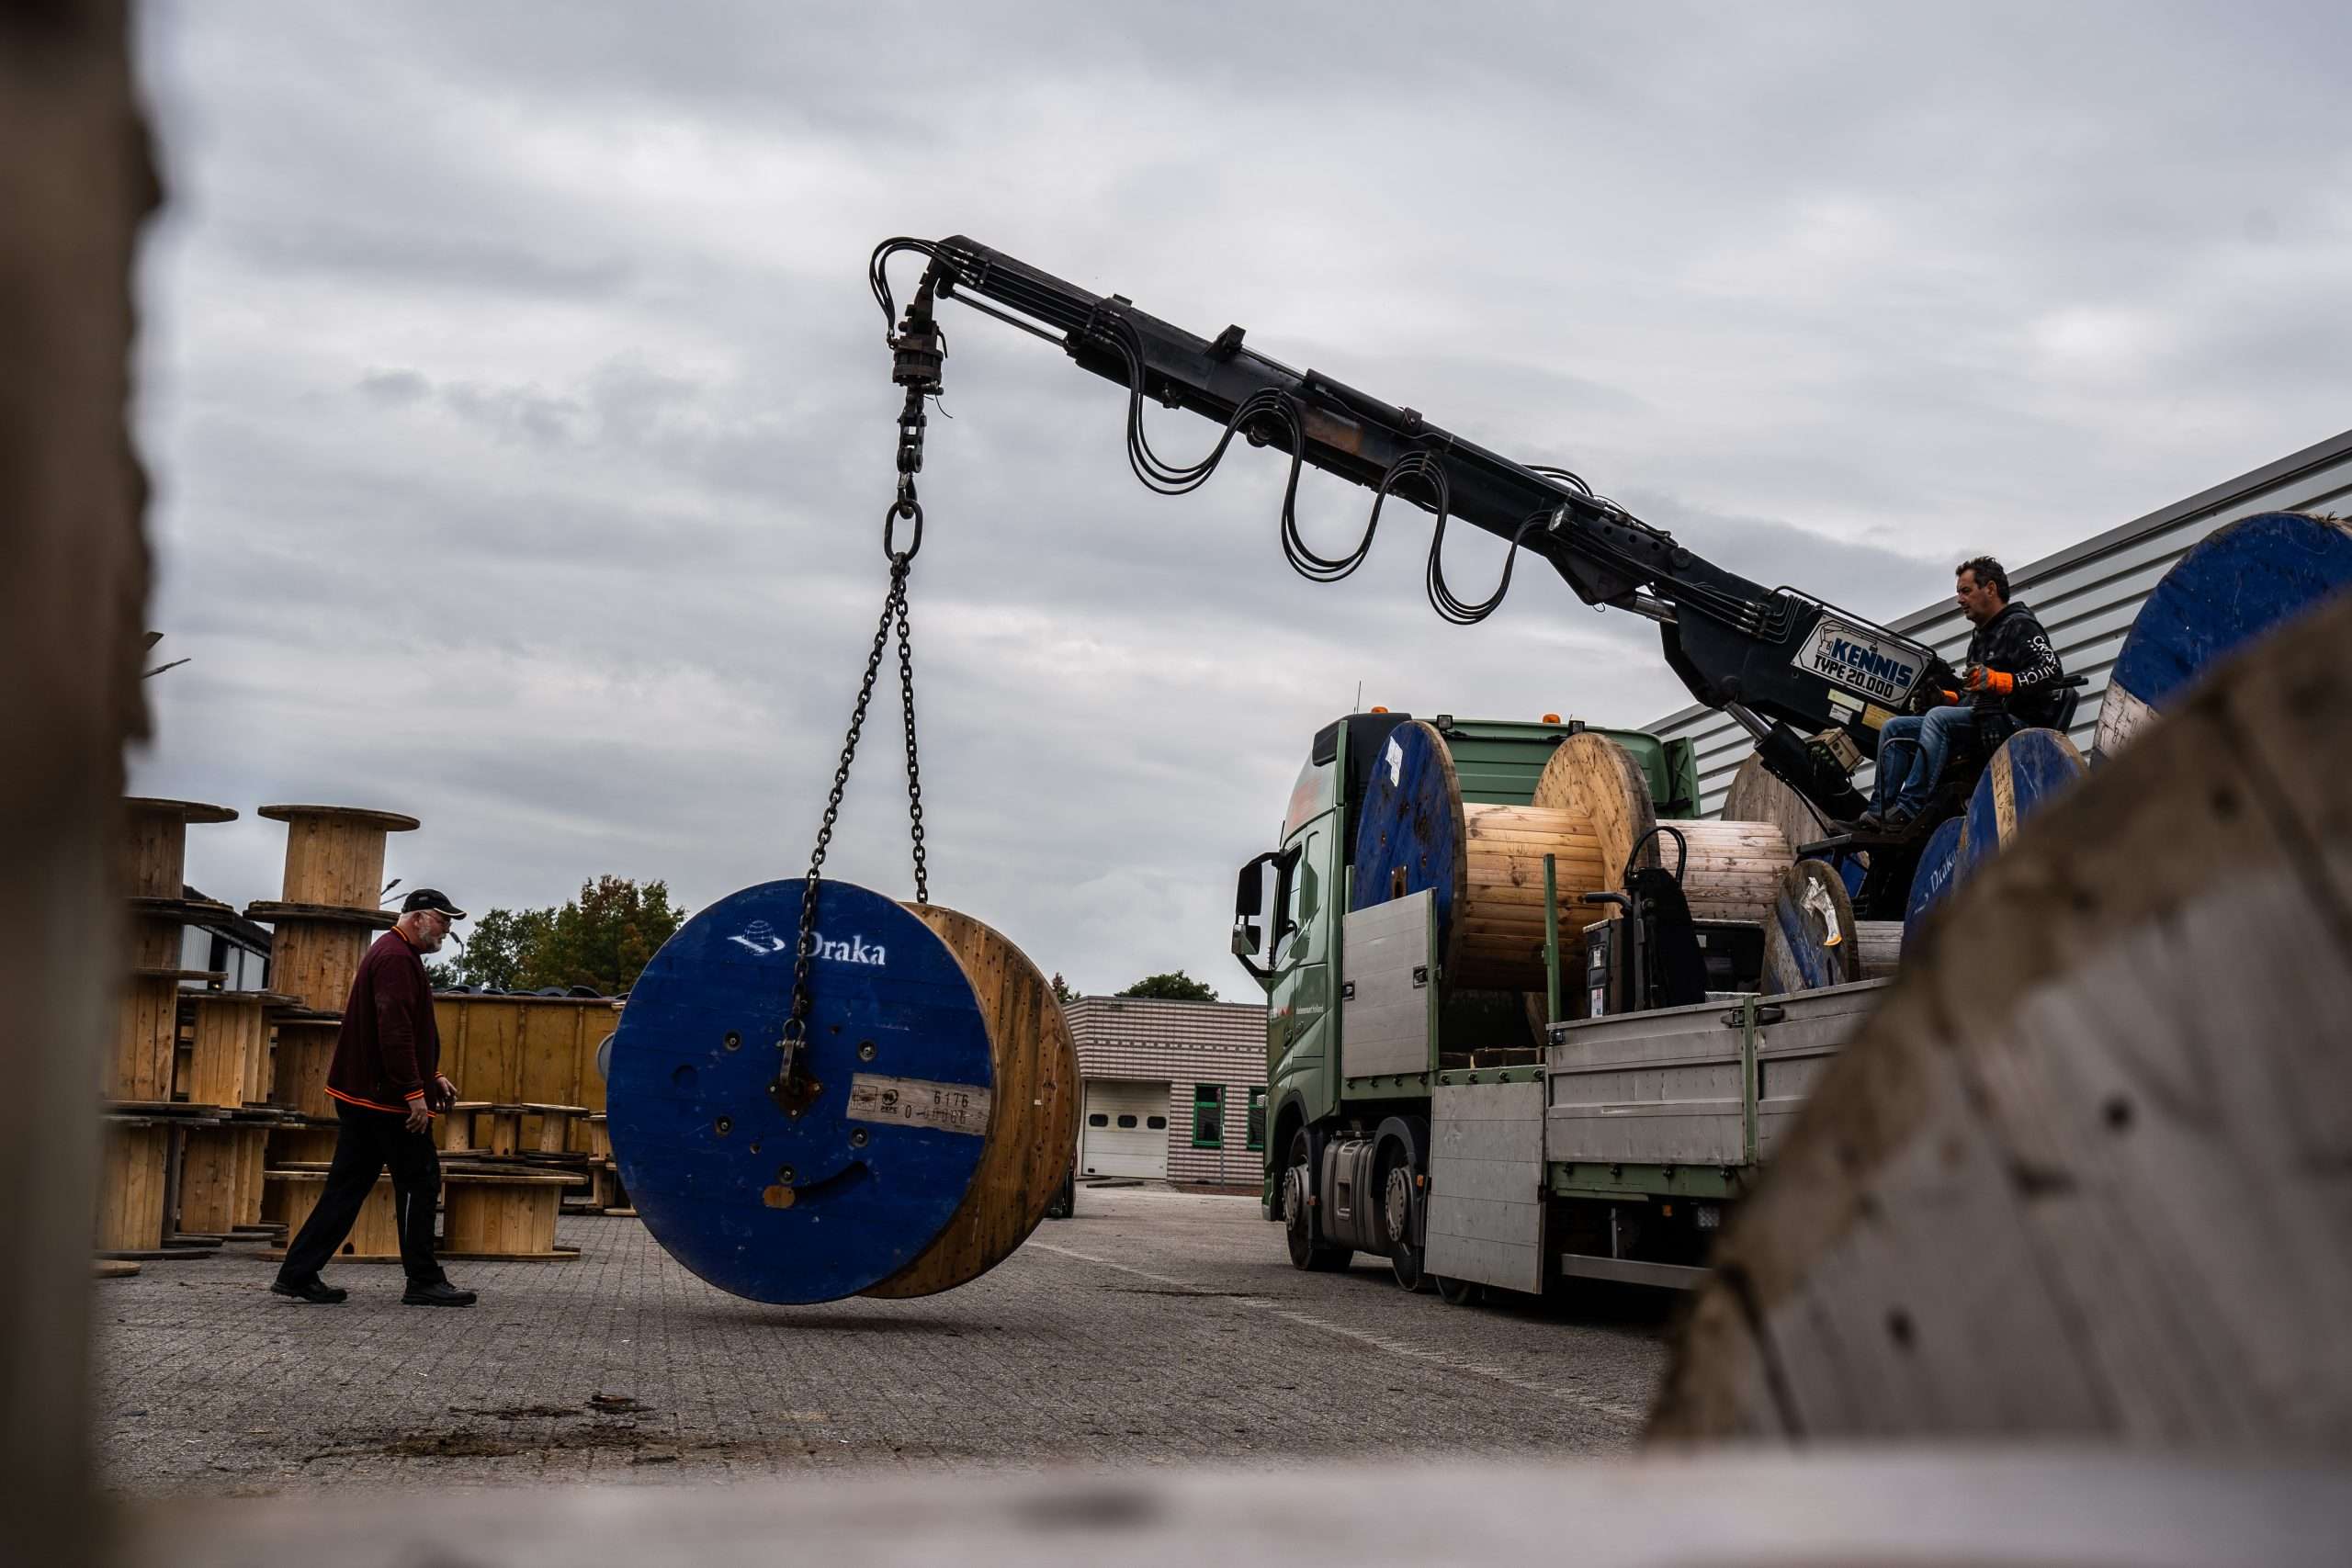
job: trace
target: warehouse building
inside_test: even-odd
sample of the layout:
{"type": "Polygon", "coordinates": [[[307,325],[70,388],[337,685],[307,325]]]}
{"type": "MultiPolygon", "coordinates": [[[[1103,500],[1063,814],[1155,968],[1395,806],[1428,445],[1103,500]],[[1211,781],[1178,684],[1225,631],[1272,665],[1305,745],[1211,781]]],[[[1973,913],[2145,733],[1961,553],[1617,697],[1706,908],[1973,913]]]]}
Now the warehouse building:
{"type": "Polygon", "coordinates": [[[1131,1177],[1184,1185],[1257,1186],[1261,1179],[1265,1133],[1266,1010],[1262,1002],[1179,1001],[1114,997],[1083,997],[1063,1004],[1074,1038],[1084,1093],[1078,1160],[1079,1176],[1131,1177]]]}
{"type": "MultiPolygon", "coordinates": [[[[2028,602],[2050,635],[2068,673],[2088,678],[2070,736],[2086,755],[2090,751],[2108,677],[2140,606],[2174,562],[2208,535],[2232,522],[2267,512],[2352,513],[2352,432],[2346,432],[2009,572],[2013,597],[2028,602]]],[[[1726,713],[1694,705],[1643,727],[1664,739],[1689,738],[1696,752],[1703,816],[1718,815],[1734,773],[1754,749],[1751,739],[1726,713]]],[[[1957,665],[1972,631],[1947,592],[1925,607],[1884,625],[1929,646],[1957,665]]],[[[1858,613],[1874,615],[1878,607],[1864,605],[1858,613]]]]}

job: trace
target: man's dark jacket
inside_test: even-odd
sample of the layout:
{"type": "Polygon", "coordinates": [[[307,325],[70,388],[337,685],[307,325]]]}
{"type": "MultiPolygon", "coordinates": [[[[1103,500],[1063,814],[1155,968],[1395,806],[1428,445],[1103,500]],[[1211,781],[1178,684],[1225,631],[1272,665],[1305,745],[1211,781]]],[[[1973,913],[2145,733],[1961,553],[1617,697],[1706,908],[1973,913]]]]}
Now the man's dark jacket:
{"type": "Polygon", "coordinates": [[[2058,689],[2054,683],[2064,678],[2063,666],[2045,631],[2026,604],[2014,600],[1973,633],[1967,651],[1967,661],[2012,675],[2016,684],[2007,694],[1983,688],[1965,694],[1978,714],[2007,714],[2022,726],[2044,725],[2056,716],[2058,689]]]}
{"type": "Polygon", "coordinates": [[[328,1092],[338,1100],[379,1110],[404,1111],[411,1097],[439,1098],[433,1087],[439,1062],[439,1043],[429,980],[417,950],[396,930],[384,932],[365,955],[355,976],[327,1079],[328,1092]]]}

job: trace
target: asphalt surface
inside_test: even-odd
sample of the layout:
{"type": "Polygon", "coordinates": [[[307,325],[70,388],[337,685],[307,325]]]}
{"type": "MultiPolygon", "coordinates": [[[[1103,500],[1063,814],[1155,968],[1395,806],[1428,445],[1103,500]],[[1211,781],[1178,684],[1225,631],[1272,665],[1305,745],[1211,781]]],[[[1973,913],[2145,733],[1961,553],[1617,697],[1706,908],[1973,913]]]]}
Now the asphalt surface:
{"type": "Polygon", "coordinates": [[[246,1255],[149,1264],[138,1278],[94,1282],[94,1420],[102,1481],[125,1495],[255,1495],[330,1487],[730,1479],[814,1469],[1300,1464],[1329,1457],[1601,1455],[1629,1450],[1664,1367],[1668,1301],[1639,1291],[1461,1308],[1397,1290],[1381,1261],[1329,1276],[1295,1272],[1253,1200],[1140,1189],[1080,1190],[1078,1217],[1046,1224],[1016,1256],[973,1285],[926,1300],[775,1307],[728,1297],[679,1269],[630,1218],[564,1219],[562,1239],[583,1249],[576,1262],[452,1265],[453,1277],[483,1298],[465,1311],[403,1307],[398,1268],[340,1265],[327,1275],[353,1293],[342,1307],[310,1307],[267,1294],[273,1266],[246,1255]]]}

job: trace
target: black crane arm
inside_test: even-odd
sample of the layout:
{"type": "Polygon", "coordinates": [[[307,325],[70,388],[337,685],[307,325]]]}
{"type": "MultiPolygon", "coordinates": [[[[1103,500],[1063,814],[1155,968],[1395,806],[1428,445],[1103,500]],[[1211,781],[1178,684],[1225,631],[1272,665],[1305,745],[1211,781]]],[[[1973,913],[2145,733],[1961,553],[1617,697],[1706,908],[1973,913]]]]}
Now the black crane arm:
{"type": "MultiPolygon", "coordinates": [[[[884,269],[891,254],[910,249],[930,257],[920,288],[891,335],[899,381],[909,389],[899,455],[902,474],[920,467],[923,398],[938,393],[944,347],[933,316],[936,298],[955,299],[1061,345],[1080,367],[1130,389],[1129,456],[1145,482],[1172,494],[1202,483],[1234,435],[1283,451],[1301,462],[1435,513],[1503,536],[1550,563],[1585,603],[1625,608],[1659,623],[1667,661],[1700,703],[1730,712],[1754,737],[1770,768],[1831,818],[1851,817],[1861,806],[1849,777],[1859,758],[1875,752],[1875,720],[1907,708],[1952,675],[1929,648],[1786,588],[1769,589],[1709,563],[1561,470],[1519,465],[1432,423],[1416,410],[1389,404],[1312,369],[1297,371],[1248,347],[1238,325],[1207,341],[1137,310],[1124,296],[1101,297],[959,235],[935,243],[898,239],[876,249],[872,280],[888,321],[894,310],[884,269]],[[1141,400],[1190,410],[1226,427],[1209,458],[1186,468],[1165,463],[1142,436],[1141,400]]],[[[1463,622],[1482,617],[1501,596],[1468,605],[1444,590],[1433,547],[1430,590],[1442,613],[1463,622]]],[[[1370,547],[1370,531],[1351,556],[1329,559],[1306,552],[1302,570],[1324,577],[1346,575],[1370,547]]]]}

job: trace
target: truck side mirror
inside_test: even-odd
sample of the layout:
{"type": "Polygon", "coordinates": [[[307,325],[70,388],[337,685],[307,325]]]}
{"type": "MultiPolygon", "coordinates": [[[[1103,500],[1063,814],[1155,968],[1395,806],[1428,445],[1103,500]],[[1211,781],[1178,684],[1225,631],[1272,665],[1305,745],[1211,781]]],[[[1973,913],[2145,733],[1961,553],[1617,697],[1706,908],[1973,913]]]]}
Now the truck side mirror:
{"type": "Polygon", "coordinates": [[[1237,880],[1236,912],[1230,951],[1250,975],[1261,984],[1272,978],[1273,969],[1257,961],[1266,938],[1261,917],[1266,908],[1266,867],[1280,863],[1283,852],[1275,851],[1261,853],[1241,867],[1237,880]]]}

